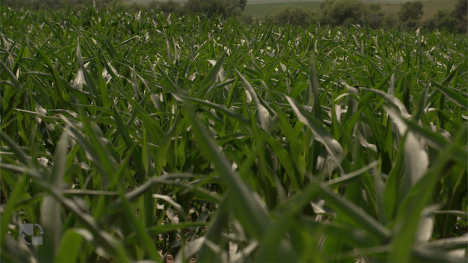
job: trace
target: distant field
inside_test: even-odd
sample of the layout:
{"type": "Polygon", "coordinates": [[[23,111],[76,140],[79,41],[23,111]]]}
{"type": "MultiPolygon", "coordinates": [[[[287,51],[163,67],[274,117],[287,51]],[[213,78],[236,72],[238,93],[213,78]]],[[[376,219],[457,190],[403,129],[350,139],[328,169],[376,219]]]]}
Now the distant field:
{"type": "MultiPolygon", "coordinates": [[[[311,0],[248,0],[248,5],[266,4],[279,3],[287,3],[306,2],[311,2],[311,0]]],[[[402,2],[407,1],[409,0],[364,0],[364,2],[402,2]]],[[[135,2],[142,4],[146,4],[155,0],[132,0],[135,2]]],[[[189,1],[187,0],[173,0],[171,1],[179,2],[183,3],[189,1]]],[[[312,2],[323,2],[326,0],[316,0],[312,2]]],[[[160,1],[168,1],[166,0],[157,0],[160,1]]],[[[426,0],[421,0],[424,1],[426,0]]]]}
{"type": "MultiPolygon", "coordinates": [[[[314,1],[308,0],[248,0],[247,6],[248,5],[271,4],[282,4],[286,3],[293,4],[300,2],[324,2],[324,0],[312,0],[314,1]]],[[[408,0],[364,0],[364,2],[387,2],[385,3],[391,2],[395,3],[396,2],[403,2],[408,0]]],[[[133,0],[133,2],[137,2],[137,3],[145,5],[148,4],[153,1],[159,1],[163,2],[169,0],[133,0]]],[[[187,2],[189,0],[171,0],[173,1],[183,3],[187,2]]]]}
{"type": "MultiPolygon", "coordinates": [[[[308,0],[249,0],[245,10],[245,15],[250,15],[255,18],[261,18],[278,11],[283,7],[288,6],[297,6],[312,10],[319,9],[320,4],[324,0],[316,0],[312,1],[308,0]]],[[[424,12],[422,20],[426,20],[439,10],[446,9],[452,11],[457,0],[423,0],[424,12]]],[[[373,3],[377,2],[380,3],[383,11],[388,15],[396,16],[401,7],[402,3],[407,0],[386,0],[382,1],[376,0],[363,1],[366,2],[373,3]]],[[[136,2],[145,5],[153,1],[154,0],[133,0],[136,2]]],[[[183,3],[188,0],[172,0],[174,1],[183,3]]]]}
{"type": "MultiPolygon", "coordinates": [[[[245,14],[250,15],[255,18],[261,18],[278,11],[283,7],[288,6],[297,6],[313,10],[315,9],[319,9],[321,1],[307,2],[295,0],[288,1],[286,0],[276,0],[275,3],[264,3],[268,1],[262,0],[251,0],[247,6],[246,5],[245,14]]],[[[425,20],[429,18],[439,10],[446,9],[452,11],[457,1],[458,0],[428,0],[423,2],[424,12],[422,20],[425,20]]],[[[382,10],[388,15],[396,16],[401,7],[403,1],[393,1],[366,1],[369,2],[380,2],[382,10]]]]}
{"type": "Polygon", "coordinates": [[[286,6],[296,6],[312,10],[319,9],[320,7],[320,3],[318,2],[290,2],[286,3],[277,3],[261,4],[257,4],[247,5],[244,12],[246,15],[250,15],[255,18],[261,18],[266,16],[267,15],[272,14],[276,12],[282,8],[286,6]]]}
{"type": "MultiPolygon", "coordinates": [[[[428,0],[426,1],[422,1],[424,7],[422,20],[425,20],[429,18],[439,10],[441,10],[445,9],[451,11],[453,10],[457,1],[458,0],[428,0]]],[[[381,3],[381,7],[384,12],[388,15],[392,15],[397,16],[397,14],[401,7],[402,3],[392,3],[386,2],[388,3],[381,3]]]]}

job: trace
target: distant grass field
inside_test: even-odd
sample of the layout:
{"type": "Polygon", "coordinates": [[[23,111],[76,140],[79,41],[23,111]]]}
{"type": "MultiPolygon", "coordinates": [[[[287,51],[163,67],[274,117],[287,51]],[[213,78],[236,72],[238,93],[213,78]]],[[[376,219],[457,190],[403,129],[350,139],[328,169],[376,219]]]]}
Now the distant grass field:
{"type": "MultiPolygon", "coordinates": [[[[454,8],[457,1],[458,0],[429,0],[425,1],[422,1],[424,9],[423,10],[423,14],[422,19],[423,21],[428,19],[434,15],[437,11],[446,9],[447,10],[452,11],[454,8]]],[[[383,11],[384,11],[386,15],[390,15],[397,16],[397,14],[401,7],[403,3],[395,3],[388,2],[384,3],[381,3],[381,7],[383,11]]]]}
{"type": "MultiPolygon", "coordinates": [[[[266,4],[279,3],[287,3],[306,2],[312,2],[311,0],[248,0],[248,5],[266,4]]],[[[363,0],[366,2],[404,2],[408,0],[406,0],[363,0]]],[[[142,4],[147,4],[156,0],[133,0],[133,2],[136,2],[142,4]]],[[[173,1],[183,3],[187,2],[189,0],[171,0],[173,1]]],[[[323,2],[326,0],[314,0],[313,2],[323,2]]],[[[161,1],[169,1],[167,0],[158,0],[161,1]]],[[[421,0],[424,1],[426,0],[421,0]]]]}
{"type": "Polygon", "coordinates": [[[315,10],[320,8],[320,2],[287,2],[283,3],[279,3],[261,4],[257,4],[247,5],[244,12],[246,15],[250,15],[255,18],[261,18],[274,13],[281,9],[282,8],[288,6],[296,6],[301,7],[312,10],[315,10]]]}
{"type": "MultiPolygon", "coordinates": [[[[283,7],[288,6],[297,6],[313,10],[319,9],[321,0],[310,1],[304,0],[248,0],[248,4],[245,9],[244,14],[249,15],[255,18],[262,18],[267,15],[275,13],[283,7]]],[[[422,0],[424,7],[424,12],[422,20],[426,20],[429,18],[439,10],[446,9],[452,11],[457,0],[422,0]]],[[[386,15],[397,16],[397,14],[405,0],[390,0],[380,1],[376,0],[374,1],[365,1],[371,3],[381,3],[381,6],[386,15]]],[[[132,0],[140,4],[147,5],[154,0],[132,0]]],[[[187,0],[172,0],[178,2],[185,3],[187,0]]]]}
{"type": "MultiPolygon", "coordinates": [[[[269,14],[273,14],[282,8],[286,6],[297,6],[313,10],[320,8],[320,1],[308,2],[302,2],[295,0],[289,1],[285,0],[281,3],[263,3],[266,1],[258,0],[251,0],[246,7],[244,11],[246,15],[250,15],[255,18],[260,18],[264,17],[269,14]]],[[[423,2],[424,12],[422,20],[426,20],[429,18],[439,10],[448,9],[446,10],[452,11],[457,1],[458,0],[428,0],[423,2]]],[[[381,7],[386,15],[396,16],[401,7],[404,2],[390,1],[386,1],[381,3],[381,7]]]]}

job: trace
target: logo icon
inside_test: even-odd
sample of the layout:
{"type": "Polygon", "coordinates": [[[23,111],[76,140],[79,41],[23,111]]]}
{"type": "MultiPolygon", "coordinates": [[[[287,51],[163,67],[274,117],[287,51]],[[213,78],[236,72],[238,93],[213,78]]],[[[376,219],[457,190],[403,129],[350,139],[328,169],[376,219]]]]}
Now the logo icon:
{"type": "Polygon", "coordinates": [[[44,233],[42,228],[39,224],[27,223],[25,224],[21,224],[19,225],[20,235],[21,235],[24,242],[28,245],[42,245],[43,241],[42,235],[44,233]],[[40,232],[39,231],[40,236],[33,236],[34,234],[34,228],[35,226],[39,228],[40,232]],[[31,236],[31,242],[28,242],[25,237],[27,236],[31,236]]]}

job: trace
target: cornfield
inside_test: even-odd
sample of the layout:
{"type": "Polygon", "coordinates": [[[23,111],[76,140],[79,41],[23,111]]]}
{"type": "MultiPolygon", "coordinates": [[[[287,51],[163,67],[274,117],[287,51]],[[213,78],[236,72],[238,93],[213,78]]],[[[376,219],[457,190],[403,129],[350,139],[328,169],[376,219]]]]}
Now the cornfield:
{"type": "Polygon", "coordinates": [[[202,15],[187,15],[181,18],[148,11],[133,13],[89,7],[83,10],[31,11],[1,8],[0,84],[1,102],[1,261],[6,262],[121,262],[140,261],[163,262],[169,256],[176,262],[291,262],[461,262],[467,261],[467,197],[468,39],[464,36],[439,32],[374,30],[357,26],[345,28],[279,26],[272,24],[245,25],[233,19],[206,18],[202,15]],[[20,224],[39,225],[29,237],[20,231],[20,224]],[[42,238],[40,244],[28,245],[31,235],[42,238]]]}

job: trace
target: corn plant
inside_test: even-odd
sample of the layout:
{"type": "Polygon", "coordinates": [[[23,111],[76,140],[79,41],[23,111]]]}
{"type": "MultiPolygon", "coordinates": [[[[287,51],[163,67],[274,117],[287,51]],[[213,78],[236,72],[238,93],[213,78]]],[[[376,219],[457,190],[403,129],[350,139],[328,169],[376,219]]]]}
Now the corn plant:
{"type": "Polygon", "coordinates": [[[186,262],[193,258],[199,262],[458,262],[467,260],[467,87],[468,41],[466,36],[437,33],[374,30],[357,26],[346,28],[276,26],[272,24],[244,25],[232,19],[210,18],[195,14],[178,18],[153,12],[129,12],[89,8],[81,10],[31,11],[3,8],[1,12],[0,85],[1,153],[1,258],[3,262],[124,262],[146,260],[163,263],[169,256],[177,262],[186,262]],[[34,225],[34,233],[27,233],[20,226],[34,225]]]}

